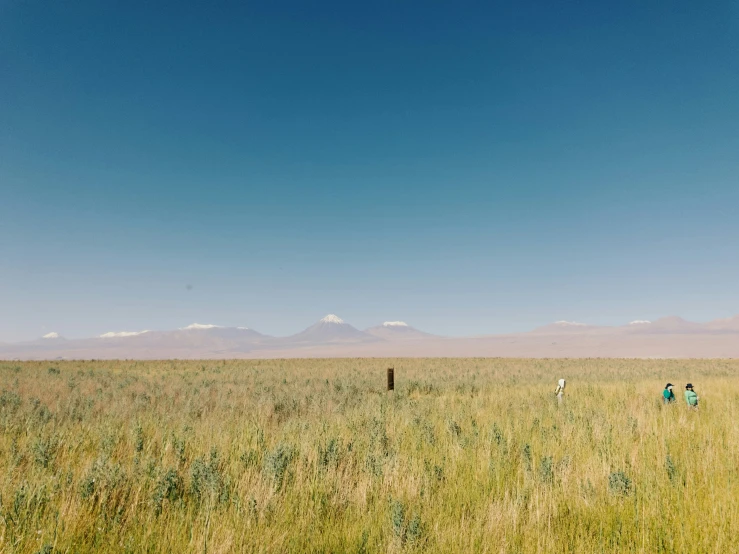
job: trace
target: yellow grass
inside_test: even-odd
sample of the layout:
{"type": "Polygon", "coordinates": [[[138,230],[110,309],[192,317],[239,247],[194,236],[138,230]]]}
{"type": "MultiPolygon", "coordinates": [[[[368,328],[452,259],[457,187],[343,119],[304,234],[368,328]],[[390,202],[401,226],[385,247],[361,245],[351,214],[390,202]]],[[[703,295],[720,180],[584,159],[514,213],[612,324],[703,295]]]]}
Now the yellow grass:
{"type": "Polygon", "coordinates": [[[646,552],[739,552],[739,362],[731,360],[554,360],[464,359],[392,360],[346,359],[342,360],[0,362],[0,551],[17,553],[152,552],[437,552],[646,552]],[[700,412],[689,411],[682,400],[682,385],[692,380],[701,399],[700,412]],[[675,382],[678,404],[664,407],[659,398],[666,381],[675,382]],[[568,378],[565,403],[559,408],[552,393],[559,377],[568,378]],[[385,368],[395,365],[396,392],[384,392],[385,368]]]}

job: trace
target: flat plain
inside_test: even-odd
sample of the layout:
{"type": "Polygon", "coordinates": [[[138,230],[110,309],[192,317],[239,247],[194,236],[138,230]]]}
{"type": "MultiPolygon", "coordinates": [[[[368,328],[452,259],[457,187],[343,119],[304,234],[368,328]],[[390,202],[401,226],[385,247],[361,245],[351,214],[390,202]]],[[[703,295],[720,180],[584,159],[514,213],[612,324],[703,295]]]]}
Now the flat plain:
{"type": "Polygon", "coordinates": [[[0,551],[18,553],[157,552],[311,552],[320,553],[423,552],[444,553],[739,552],[739,360],[523,359],[488,358],[354,359],[0,362],[0,551]],[[690,380],[701,398],[699,411],[688,410],[682,399],[682,387],[690,380]],[[667,381],[674,383],[679,402],[663,406],[660,393],[667,381]],[[564,403],[557,405],[553,392],[559,377],[568,381],[564,403]],[[385,371],[394,366],[396,391],[385,391],[385,371]]]}

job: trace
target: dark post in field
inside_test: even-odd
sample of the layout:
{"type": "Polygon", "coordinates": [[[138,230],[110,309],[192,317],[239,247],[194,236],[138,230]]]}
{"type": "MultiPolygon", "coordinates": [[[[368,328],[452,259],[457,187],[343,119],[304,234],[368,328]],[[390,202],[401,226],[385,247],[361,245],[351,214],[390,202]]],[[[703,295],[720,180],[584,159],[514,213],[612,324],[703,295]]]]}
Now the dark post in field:
{"type": "Polygon", "coordinates": [[[387,371],[387,390],[389,391],[393,391],[394,389],[394,368],[388,368],[387,371]]]}

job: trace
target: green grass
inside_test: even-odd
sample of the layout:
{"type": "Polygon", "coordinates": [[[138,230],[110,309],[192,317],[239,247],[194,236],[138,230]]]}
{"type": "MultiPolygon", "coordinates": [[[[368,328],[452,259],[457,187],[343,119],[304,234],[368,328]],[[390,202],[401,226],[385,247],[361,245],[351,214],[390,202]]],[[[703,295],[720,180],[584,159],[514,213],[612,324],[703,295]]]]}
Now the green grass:
{"type": "Polygon", "coordinates": [[[155,552],[438,552],[692,552],[739,552],[739,488],[739,361],[730,360],[592,360],[438,359],[405,360],[347,359],[343,360],[0,362],[0,551],[12,553],[155,552]],[[700,412],[684,407],[679,385],[691,380],[701,398],[700,412]],[[666,407],[659,400],[666,381],[677,383],[678,404],[666,407]],[[552,393],[559,377],[569,380],[563,406],[558,406],[552,393]],[[384,392],[385,368],[395,366],[396,392],[384,392]]]}

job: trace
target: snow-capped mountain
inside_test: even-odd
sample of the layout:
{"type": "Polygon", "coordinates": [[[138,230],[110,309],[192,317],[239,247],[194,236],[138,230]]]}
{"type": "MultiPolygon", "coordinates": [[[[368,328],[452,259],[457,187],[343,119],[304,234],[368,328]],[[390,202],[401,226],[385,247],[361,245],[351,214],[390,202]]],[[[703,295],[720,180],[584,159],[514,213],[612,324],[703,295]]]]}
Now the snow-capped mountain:
{"type": "Polygon", "coordinates": [[[149,330],[145,330],[141,331],[133,331],[107,332],[102,334],[97,338],[114,338],[131,337],[140,335],[149,332],[149,330]]]}
{"type": "Polygon", "coordinates": [[[707,330],[704,326],[698,323],[688,321],[678,316],[670,316],[657,319],[653,322],[642,320],[638,320],[629,324],[623,328],[630,333],[646,334],[665,333],[697,333],[706,332],[707,330]]]}
{"type": "Polygon", "coordinates": [[[232,339],[250,339],[266,338],[266,336],[248,327],[227,327],[218,325],[193,323],[176,331],[187,337],[201,337],[205,336],[232,339]]]}
{"type": "Polygon", "coordinates": [[[309,343],[321,344],[333,342],[367,342],[377,340],[377,338],[359,330],[347,323],[337,316],[333,314],[329,314],[317,322],[301,332],[286,338],[281,341],[287,343],[309,343]]]}
{"type": "Polygon", "coordinates": [[[62,343],[67,342],[67,339],[58,333],[56,332],[50,332],[37,339],[30,342],[41,344],[48,346],[62,343]]]}
{"type": "Polygon", "coordinates": [[[365,330],[366,333],[385,340],[407,340],[428,338],[432,338],[435,336],[418,330],[402,321],[387,321],[380,325],[365,330]]]}
{"type": "Polygon", "coordinates": [[[0,360],[3,356],[3,352],[16,351],[21,355],[30,352],[38,352],[40,356],[46,357],[48,353],[56,350],[65,348],[71,342],[56,332],[50,332],[37,339],[15,343],[0,343],[0,360]]]}
{"type": "Polygon", "coordinates": [[[328,314],[318,322],[321,323],[328,323],[341,325],[345,324],[344,320],[343,320],[339,317],[333,314],[328,314]]]}
{"type": "Polygon", "coordinates": [[[119,337],[108,339],[109,342],[117,342],[122,346],[132,349],[137,348],[160,351],[193,351],[242,352],[249,351],[254,345],[269,341],[271,338],[256,331],[245,327],[227,327],[218,325],[194,323],[185,327],[169,331],[150,331],[133,336],[119,337]]]}

